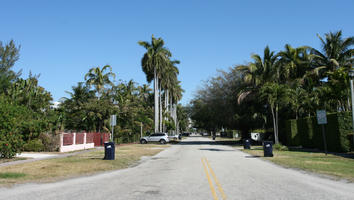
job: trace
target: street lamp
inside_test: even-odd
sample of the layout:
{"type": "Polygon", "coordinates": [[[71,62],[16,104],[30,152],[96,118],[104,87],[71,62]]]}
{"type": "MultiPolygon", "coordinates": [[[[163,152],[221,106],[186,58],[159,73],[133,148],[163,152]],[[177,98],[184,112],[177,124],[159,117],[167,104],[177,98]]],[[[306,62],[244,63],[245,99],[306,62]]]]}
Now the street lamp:
{"type": "Polygon", "coordinates": [[[354,92],[353,85],[354,73],[354,69],[352,68],[349,72],[350,84],[351,92],[352,108],[352,118],[353,134],[353,149],[354,147],[354,92]]]}

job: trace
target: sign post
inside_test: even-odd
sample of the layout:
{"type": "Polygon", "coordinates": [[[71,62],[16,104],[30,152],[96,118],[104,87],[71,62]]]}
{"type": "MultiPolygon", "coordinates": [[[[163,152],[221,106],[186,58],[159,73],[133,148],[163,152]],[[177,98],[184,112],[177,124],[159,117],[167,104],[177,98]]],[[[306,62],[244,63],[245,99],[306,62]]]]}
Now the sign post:
{"type": "Polygon", "coordinates": [[[112,127],[111,141],[113,141],[114,127],[115,125],[116,127],[116,115],[111,115],[110,119],[111,129],[112,127]]]}
{"type": "Polygon", "coordinates": [[[327,124],[326,111],[324,110],[317,110],[316,113],[317,117],[317,121],[320,126],[321,124],[322,129],[322,133],[324,146],[325,153],[327,156],[327,149],[326,138],[324,125],[327,124]]]}

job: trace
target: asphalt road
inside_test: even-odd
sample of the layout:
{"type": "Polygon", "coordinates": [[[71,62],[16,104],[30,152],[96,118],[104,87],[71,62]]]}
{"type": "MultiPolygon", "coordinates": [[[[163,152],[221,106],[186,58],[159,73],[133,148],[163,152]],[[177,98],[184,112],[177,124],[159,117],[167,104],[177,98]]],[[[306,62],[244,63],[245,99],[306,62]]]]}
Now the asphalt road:
{"type": "Polygon", "coordinates": [[[228,146],[216,145],[210,139],[198,137],[190,137],[179,145],[174,145],[153,157],[144,159],[140,164],[132,168],[85,177],[67,180],[55,183],[43,184],[28,184],[16,186],[12,188],[0,188],[0,199],[13,200],[19,199],[38,200],[74,199],[78,200],[101,199],[120,199],[124,200],[135,199],[145,200],[150,199],[156,200],[161,199],[165,200],[172,199],[194,200],[223,199],[319,199],[354,199],[354,184],[331,180],[291,169],[286,169],[254,157],[228,146]]]}

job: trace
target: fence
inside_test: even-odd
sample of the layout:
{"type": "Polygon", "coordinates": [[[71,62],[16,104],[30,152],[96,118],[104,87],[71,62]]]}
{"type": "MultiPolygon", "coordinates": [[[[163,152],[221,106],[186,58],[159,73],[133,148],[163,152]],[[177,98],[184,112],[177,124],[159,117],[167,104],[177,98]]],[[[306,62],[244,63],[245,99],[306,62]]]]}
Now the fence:
{"type": "Polygon", "coordinates": [[[82,132],[78,133],[61,133],[60,136],[60,152],[67,152],[86,149],[93,148],[96,146],[102,146],[105,142],[109,141],[110,134],[108,133],[91,133],[82,132]]]}

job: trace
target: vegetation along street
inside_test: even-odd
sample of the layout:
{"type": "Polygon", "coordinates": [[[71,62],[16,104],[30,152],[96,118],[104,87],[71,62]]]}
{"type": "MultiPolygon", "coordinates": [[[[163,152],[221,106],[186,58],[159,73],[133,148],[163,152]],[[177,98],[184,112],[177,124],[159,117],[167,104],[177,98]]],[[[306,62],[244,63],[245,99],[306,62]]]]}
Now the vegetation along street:
{"type": "Polygon", "coordinates": [[[0,200],[95,199],[149,200],[264,199],[354,199],[354,1],[324,1],[319,2],[302,0],[281,2],[275,0],[263,1],[161,1],[48,1],[5,1],[1,1],[0,23],[0,200]]]}

